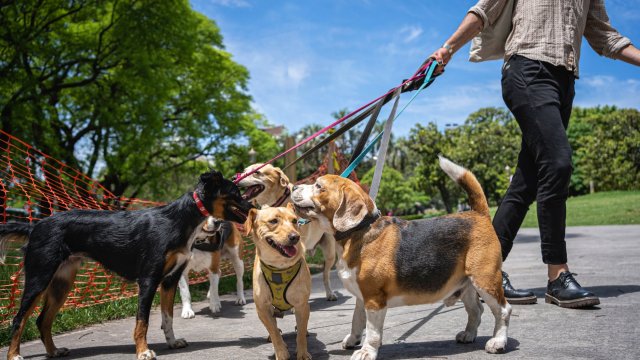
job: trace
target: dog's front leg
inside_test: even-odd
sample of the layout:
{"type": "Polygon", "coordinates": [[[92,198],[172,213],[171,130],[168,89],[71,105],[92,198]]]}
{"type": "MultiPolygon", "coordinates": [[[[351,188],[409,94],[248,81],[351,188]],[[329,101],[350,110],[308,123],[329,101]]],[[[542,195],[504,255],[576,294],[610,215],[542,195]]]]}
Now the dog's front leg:
{"type": "Polygon", "coordinates": [[[179,286],[180,294],[182,305],[182,310],[181,317],[187,319],[194,318],[195,314],[192,308],[190,292],[187,276],[188,276],[188,272],[184,272],[179,281],[179,286]]]}
{"type": "Polygon", "coordinates": [[[276,360],[287,360],[290,358],[288,349],[286,344],[279,329],[278,329],[276,320],[272,313],[271,306],[272,305],[259,302],[256,302],[256,308],[259,318],[267,330],[269,335],[269,338],[273,345],[275,353],[276,360]]]}
{"type": "Polygon", "coordinates": [[[353,315],[352,322],[351,333],[346,336],[342,342],[342,349],[352,349],[360,343],[362,337],[362,333],[365,328],[366,322],[366,316],[363,299],[356,298],[356,303],[353,315]]]}
{"type": "Polygon", "coordinates": [[[164,332],[166,341],[170,349],[175,349],[183,348],[188,345],[185,339],[176,339],[173,330],[173,307],[176,289],[176,285],[167,285],[163,284],[161,287],[160,295],[162,322],[162,328],[164,332]]]}
{"type": "Polygon", "coordinates": [[[306,302],[300,306],[295,308],[295,312],[297,333],[296,341],[297,349],[297,360],[311,360],[312,356],[308,352],[307,340],[308,330],[308,324],[310,309],[308,302],[306,302]]]}
{"type": "Polygon", "coordinates": [[[134,340],[136,347],[136,355],[138,360],[149,360],[157,358],[155,352],[149,349],[147,341],[147,334],[151,307],[156,290],[158,286],[158,281],[154,279],[154,274],[149,271],[150,277],[148,278],[142,278],[138,280],[139,293],[138,304],[138,309],[136,319],[136,324],[134,332],[134,340]]]}
{"type": "Polygon", "coordinates": [[[351,360],[375,360],[377,356],[378,350],[381,345],[382,339],[382,334],[385,316],[386,316],[387,309],[386,307],[378,310],[370,309],[366,309],[366,335],[365,340],[361,349],[357,351],[352,355],[351,360]]]}
{"type": "Polygon", "coordinates": [[[244,263],[240,256],[239,251],[239,247],[229,248],[229,256],[231,260],[236,276],[236,286],[237,294],[236,305],[245,305],[246,301],[244,293],[244,285],[243,281],[244,271],[244,263]]]}

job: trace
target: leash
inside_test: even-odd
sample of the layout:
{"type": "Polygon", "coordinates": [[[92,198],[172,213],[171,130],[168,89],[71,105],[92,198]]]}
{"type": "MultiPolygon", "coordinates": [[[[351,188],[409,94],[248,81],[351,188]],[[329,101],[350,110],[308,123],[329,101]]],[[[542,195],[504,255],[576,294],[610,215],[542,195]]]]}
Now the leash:
{"type": "MultiPolygon", "coordinates": [[[[433,83],[434,80],[433,73],[438,64],[434,61],[429,61],[427,64],[427,72],[421,85],[399,112],[395,116],[395,110],[399,96],[396,98],[396,102],[392,111],[385,125],[385,130],[379,133],[344,171],[340,176],[343,177],[348,177],[351,173],[362,161],[367,154],[372,150],[374,146],[382,137],[386,133],[388,134],[384,148],[380,148],[379,154],[384,154],[382,161],[379,156],[374,175],[374,179],[378,178],[377,183],[372,182],[372,189],[375,184],[375,195],[377,194],[383,166],[390,137],[390,128],[393,121],[397,120],[404,111],[412,102],[420,92],[433,83]],[[379,170],[378,164],[382,163],[379,170]]],[[[375,196],[371,197],[375,200],[375,196]]]]}
{"type": "MultiPolygon", "coordinates": [[[[246,173],[237,173],[234,182],[236,184],[243,179],[253,174],[261,169],[265,166],[281,158],[287,154],[295,150],[324,133],[345,121],[369,106],[393,93],[399,88],[405,91],[409,91],[413,90],[415,85],[421,80],[426,79],[427,75],[422,75],[422,73],[432,64],[436,62],[430,58],[424,62],[411,78],[403,81],[402,84],[390,90],[383,95],[371,101],[339,119],[306,138],[297,144],[272,158],[272,159],[246,173]]],[[[433,81],[429,76],[429,81],[424,81],[423,84],[433,81]]]]}

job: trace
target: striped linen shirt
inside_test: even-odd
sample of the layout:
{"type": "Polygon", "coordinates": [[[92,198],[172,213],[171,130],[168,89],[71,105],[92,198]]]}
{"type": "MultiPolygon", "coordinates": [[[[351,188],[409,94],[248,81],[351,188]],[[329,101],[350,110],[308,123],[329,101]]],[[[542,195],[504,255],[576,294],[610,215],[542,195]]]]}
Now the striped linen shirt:
{"type": "MultiPolygon", "coordinates": [[[[600,55],[611,57],[631,43],[630,39],[622,36],[611,26],[604,4],[604,0],[514,0],[512,28],[505,45],[505,60],[516,54],[535,60],[545,61],[556,66],[560,65],[573,72],[577,78],[579,74],[579,61],[582,36],[584,35],[592,48],[600,55]]],[[[481,0],[468,11],[482,18],[484,28],[495,23],[506,4],[512,3],[508,0],[481,0]]]]}

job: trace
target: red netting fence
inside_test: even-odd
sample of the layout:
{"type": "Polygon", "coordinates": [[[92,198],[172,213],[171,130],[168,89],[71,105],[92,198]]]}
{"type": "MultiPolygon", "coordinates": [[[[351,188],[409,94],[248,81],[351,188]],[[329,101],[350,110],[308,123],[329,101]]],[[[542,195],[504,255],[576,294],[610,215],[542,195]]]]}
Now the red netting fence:
{"type": "MultiPolygon", "coordinates": [[[[76,209],[132,210],[161,205],[162,203],[132,198],[116,197],[98,182],[79,171],[47,155],[21,140],[5,132],[0,129],[0,223],[13,222],[34,222],[60,211],[76,209]]],[[[78,274],[76,280],[63,309],[83,307],[112,301],[137,295],[137,285],[126,282],[116,275],[106,270],[98,263],[86,260],[78,274]]],[[[7,246],[5,264],[0,264],[0,324],[7,322],[13,317],[18,307],[23,286],[21,243],[11,242],[7,246]]],[[[333,167],[337,173],[349,164],[341,153],[328,154],[316,172],[297,183],[312,182],[318,177],[327,173],[329,161],[334,161],[333,167]]],[[[254,247],[252,242],[245,239],[242,256],[247,270],[252,267],[254,256],[254,247]]],[[[203,282],[208,280],[206,272],[196,273],[191,272],[190,277],[190,284],[203,282]]],[[[233,269],[229,261],[221,264],[222,276],[234,275],[233,269]]],[[[358,183],[355,172],[349,177],[358,183]]]]}

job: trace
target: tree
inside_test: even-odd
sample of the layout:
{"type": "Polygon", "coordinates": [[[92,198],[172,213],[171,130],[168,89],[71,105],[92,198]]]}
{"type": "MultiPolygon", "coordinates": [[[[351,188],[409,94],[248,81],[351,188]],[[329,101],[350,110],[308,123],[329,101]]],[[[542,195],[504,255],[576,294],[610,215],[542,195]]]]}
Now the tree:
{"type": "MultiPolygon", "coordinates": [[[[428,198],[422,195],[422,197],[413,190],[410,184],[400,172],[386,165],[383,169],[380,186],[376,199],[376,203],[379,209],[385,213],[389,211],[396,213],[399,211],[406,211],[414,207],[415,201],[427,202],[428,198]]],[[[362,183],[370,186],[372,182],[375,168],[372,168],[360,178],[362,183]]]]}
{"type": "Polygon", "coordinates": [[[167,173],[200,171],[196,159],[208,156],[216,158],[215,165],[225,169],[233,167],[224,163],[229,159],[217,155],[258,141],[264,145],[264,154],[278,150],[275,141],[256,132],[257,124],[265,121],[252,110],[247,92],[248,72],[225,51],[221,35],[215,23],[192,10],[186,0],[159,2],[142,2],[131,0],[93,1],[73,0],[64,2],[43,0],[12,2],[0,6],[0,109],[0,121],[4,130],[22,138],[51,155],[99,179],[115,195],[137,196],[142,191],[154,193],[158,189],[163,189],[167,173]]]}

